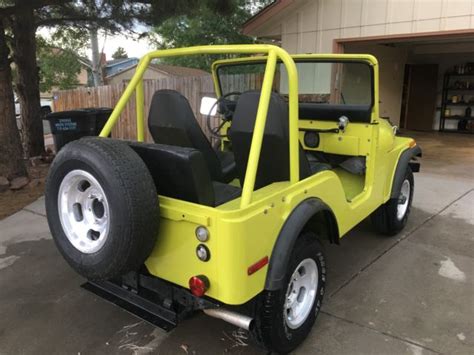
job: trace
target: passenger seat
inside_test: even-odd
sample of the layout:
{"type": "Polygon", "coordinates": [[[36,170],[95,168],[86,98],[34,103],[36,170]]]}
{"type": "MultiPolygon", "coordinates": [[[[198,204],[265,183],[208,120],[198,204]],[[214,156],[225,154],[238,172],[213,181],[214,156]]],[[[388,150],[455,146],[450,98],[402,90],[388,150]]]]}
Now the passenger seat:
{"type": "Polygon", "coordinates": [[[155,143],[175,146],[195,148],[201,152],[205,160],[213,180],[225,183],[232,181],[236,176],[235,163],[233,153],[214,150],[201,128],[196,119],[188,101],[185,97],[175,90],[159,90],[154,93],[150,108],[148,122],[149,129],[155,143]]]}

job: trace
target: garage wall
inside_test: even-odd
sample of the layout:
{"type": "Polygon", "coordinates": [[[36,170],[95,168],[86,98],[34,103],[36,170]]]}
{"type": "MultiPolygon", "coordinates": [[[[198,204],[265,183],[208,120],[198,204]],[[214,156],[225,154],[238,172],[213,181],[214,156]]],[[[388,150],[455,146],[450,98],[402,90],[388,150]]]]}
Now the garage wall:
{"type": "Polygon", "coordinates": [[[262,37],[281,37],[283,47],[293,53],[318,52],[332,52],[333,40],[340,38],[355,38],[360,37],[418,33],[423,32],[474,29],[474,0],[312,0],[297,0],[293,5],[251,31],[251,35],[262,37]]]}

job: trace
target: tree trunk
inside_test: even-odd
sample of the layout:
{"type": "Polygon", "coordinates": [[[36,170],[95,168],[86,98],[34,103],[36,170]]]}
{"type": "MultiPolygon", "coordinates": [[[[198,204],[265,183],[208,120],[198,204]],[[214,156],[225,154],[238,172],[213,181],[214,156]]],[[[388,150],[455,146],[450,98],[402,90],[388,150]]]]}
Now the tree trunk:
{"type": "Polygon", "coordinates": [[[13,93],[11,70],[10,63],[8,57],[9,51],[6,44],[5,31],[2,20],[0,20],[0,145],[0,175],[11,179],[20,176],[26,176],[27,174],[23,157],[23,153],[15,116],[14,98],[13,93]]]}
{"type": "Polygon", "coordinates": [[[101,54],[99,53],[98,34],[97,29],[91,29],[90,32],[91,47],[92,55],[92,71],[94,82],[95,87],[103,85],[103,80],[101,64],[101,54]]]}
{"type": "Polygon", "coordinates": [[[36,52],[36,28],[34,14],[32,8],[26,7],[20,13],[16,15],[12,25],[14,40],[14,59],[17,69],[18,74],[17,79],[17,91],[21,108],[22,136],[27,158],[41,155],[44,151],[44,136],[41,115],[39,80],[39,70],[37,65],[36,52]]]}

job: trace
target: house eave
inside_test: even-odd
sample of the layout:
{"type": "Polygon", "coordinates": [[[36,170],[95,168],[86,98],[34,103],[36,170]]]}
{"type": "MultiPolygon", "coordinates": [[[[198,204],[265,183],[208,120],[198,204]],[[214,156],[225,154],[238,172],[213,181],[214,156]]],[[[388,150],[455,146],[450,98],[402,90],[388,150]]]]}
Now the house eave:
{"type": "Polygon", "coordinates": [[[276,0],[270,4],[246,21],[243,25],[242,29],[242,33],[246,35],[255,35],[255,31],[269,20],[291,5],[297,2],[295,0],[276,0]]]}

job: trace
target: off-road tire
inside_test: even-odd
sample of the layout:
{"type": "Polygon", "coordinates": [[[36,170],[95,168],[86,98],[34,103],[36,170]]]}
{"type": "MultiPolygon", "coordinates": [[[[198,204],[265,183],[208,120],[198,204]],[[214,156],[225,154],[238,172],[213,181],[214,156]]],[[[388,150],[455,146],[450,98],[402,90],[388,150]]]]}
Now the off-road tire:
{"type": "Polygon", "coordinates": [[[322,247],[315,234],[311,232],[305,232],[298,239],[292,253],[285,278],[284,286],[281,289],[273,291],[264,291],[258,297],[256,301],[256,308],[252,331],[252,336],[259,345],[270,351],[278,353],[287,353],[292,351],[304,341],[311,329],[315,321],[320,309],[325,290],[326,274],[326,263],[322,247]],[[313,259],[317,266],[318,272],[318,282],[314,302],[308,316],[298,328],[292,329],[288,326],[285,320],[285,311],[286,293],[292,275],[299,263],[308,258],[313,259]]]}
{"type": "MultiPolygon", "coordinates": [[[[372,213],[371,218],[372,223],[377,232],[386,235],[391,236],[395,235],[405,227],[410,213],[414,192],[414,180],[413,173],[410,167],[407,167],[403,181],[407,181],[410,185],[410,193],[408,199],[408,205],[402,218],[397,217],[397,212],[399,201],[399,197],[390,199],[384,204],[380,206],[377,210],[372,213]]],[[[398,190],[397,196],[401,193],[398,190]]]]}
{"type": "Polygon", "coordinates": [[[54,240],[62,255],[75,271],[90,280],[101,280],[110,279],[138,269],[150,254],[156,241],[159,219],[159,209],[157,193],[153,180],[143,161],[126,143],[106,138],[89,137],[72,142],[63,147],[54,160],[50,168],[46,183],[45,199],[48,223],[54,240]],[[72,245],[65,233],[59,215],[58,196],[61,183],[67,174],[78,168],[90,174],[98,181],[104,192],[107,199],[110,213],[109,232],[102,247],[94,253],[84,253],[72,245]]]}

